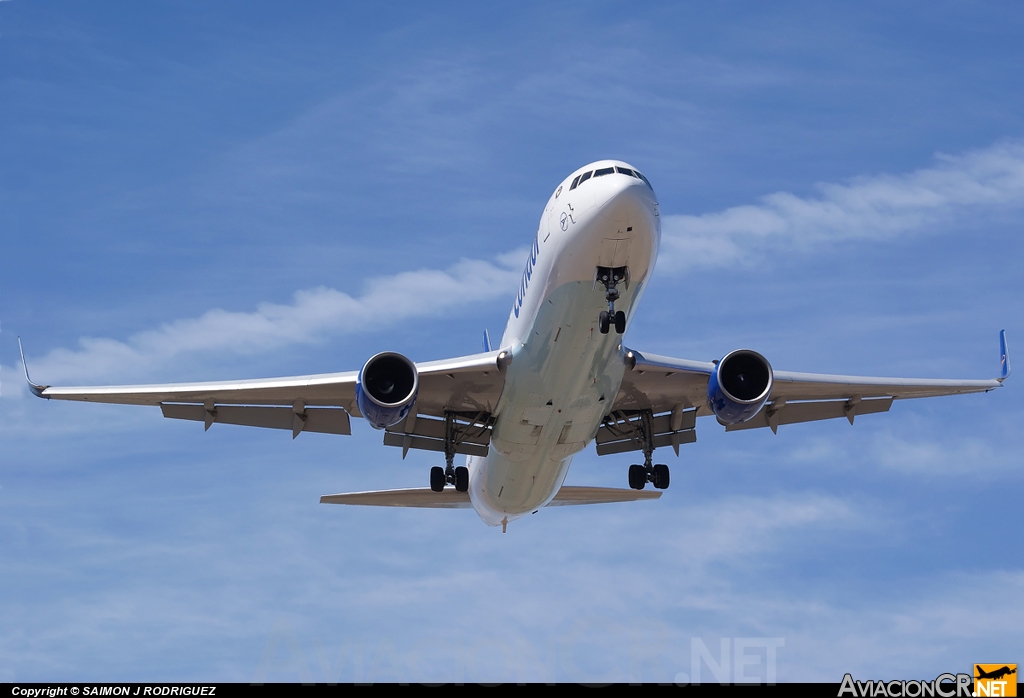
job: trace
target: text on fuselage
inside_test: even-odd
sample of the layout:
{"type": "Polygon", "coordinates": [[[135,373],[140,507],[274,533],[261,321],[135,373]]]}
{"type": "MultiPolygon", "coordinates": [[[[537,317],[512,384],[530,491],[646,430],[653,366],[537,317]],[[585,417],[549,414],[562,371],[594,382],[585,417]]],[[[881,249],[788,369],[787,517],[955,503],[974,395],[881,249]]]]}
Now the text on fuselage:
{"type": "Polygon", "coordinates": [[[530,280],[532,276],[532,272],[536,264],[539,252],[539,243],[536,237],[529,255],[513,310],[514,316],[518,318],[530,280]]]}

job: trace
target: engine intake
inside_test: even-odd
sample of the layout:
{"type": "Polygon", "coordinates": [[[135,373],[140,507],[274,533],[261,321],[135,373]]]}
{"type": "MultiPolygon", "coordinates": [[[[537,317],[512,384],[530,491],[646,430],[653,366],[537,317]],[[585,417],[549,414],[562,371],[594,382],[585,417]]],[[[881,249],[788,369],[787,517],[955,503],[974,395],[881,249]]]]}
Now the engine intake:
{"type": "Polygon", "coordinates": [[[773,374],[771,366],[763,356],[751,350],[741,349],[729,353],[716,365],[709,378],[707,392],[709,405],[722,424],[730,425],[745,422],[757,414],[769,397],[773,382],[773,374]]]}
{"type": "Polygon", "coordinates": [[[359,410],[370,425],[377,429],[384,429],[405,419],[414,403],[418,392],[418,372],[414,363],[403,355],[393,352],[383,352],[371,357],[362,368],[356,381],[356,400],[359,410]]]}

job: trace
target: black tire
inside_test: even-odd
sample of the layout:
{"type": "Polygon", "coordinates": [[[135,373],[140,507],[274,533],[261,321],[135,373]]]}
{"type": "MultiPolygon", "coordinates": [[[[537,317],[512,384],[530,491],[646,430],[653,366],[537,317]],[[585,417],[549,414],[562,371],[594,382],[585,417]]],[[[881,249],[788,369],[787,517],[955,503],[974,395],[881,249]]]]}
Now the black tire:
{"type": "Polygon", "coordinates": [[[455,489],[459,492],[467,492],[469,485],[469,475],[468,468],[463,466],[455,467],[455,489]]]}
{"type": "Polygon", "coordinates": [[[608,334],[610,326],[610,319],[608,311],[601,311],[599,315],[599,330],[601,334],[608,334]]]}
{"type": "Polygon", "coordinates": [[[669,488],[670,478],[670,474],[669,467],[664,464],[657,464],[653,466],[653,483],[655,488],[663,490],[669,488]]]}
{"type": "Polygon", "coordinates": [[[437,466],[431,468],[430,473],[430,487],[432,491],[439,492],[443,491],[446,483],[444,468],[437,466]]]}
{"type": "Polygon", "coordinates": [[[630,488],[638,490],[644,489],[647,481],[647,477],[645,469],[640,465],[630,465],[628,472],[628,480],[630,488]]]}
{"type": "Polygon", "coordinates": [[[614,318],[614,324],[616,333],[622,335],[625,331],[626,323],[626,319],[624,311],[616,311],[614,318]]]}

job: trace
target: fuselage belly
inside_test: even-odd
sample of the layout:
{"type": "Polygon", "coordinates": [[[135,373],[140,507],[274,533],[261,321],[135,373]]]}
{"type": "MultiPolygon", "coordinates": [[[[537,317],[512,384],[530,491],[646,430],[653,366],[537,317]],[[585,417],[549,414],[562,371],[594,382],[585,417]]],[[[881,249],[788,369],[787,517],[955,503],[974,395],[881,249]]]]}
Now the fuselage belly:
{"type": "Polygon", "coordinates": [[[548,201],[500,347],[512,350],[514,358],[507,371],[504,390],[496,408],[489,453],[486,457],[469,457],[471,502],[482,519],[490,525],[498,525],[535,511],[549,502],[563,485],[572,457],[591,441],[617,393],[625,370],[619,333],[600,334],[597,316],[608,307],[603,285],[594,282],[597,267],[629,267],[629,283],[620,285],[616,309],[625,312],[628,326],[654,264],[660,239],[660,222],[655,194],[643,180],[618,173],[591,179],[570,190],[572,180],[582,173],[625,163],[609,161],[594,163],[570,175],[548,201]]]}

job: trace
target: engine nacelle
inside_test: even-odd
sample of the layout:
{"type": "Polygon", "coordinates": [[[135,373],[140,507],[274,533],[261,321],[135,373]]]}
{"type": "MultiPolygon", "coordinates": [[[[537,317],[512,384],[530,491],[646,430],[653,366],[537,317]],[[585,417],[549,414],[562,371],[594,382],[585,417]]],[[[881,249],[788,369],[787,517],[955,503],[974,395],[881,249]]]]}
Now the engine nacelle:
{"type": "Polygon", "coordinates": [[[418,390],[418,372],[414,363],[403,355],[393,352],[383,352],[371,357],[362,368],[356,381],[356,402],[362,415],[370,425],[377,429],[383,429],[399,422],[406,418],[416,399],[418,390]]]}
{"type": "Polygon", "coordinates": [[[745,422],[758,413],[770,395],[773,382],[773,374],[771,366],[763,356],[751,350],[741,349],[729,353],[716,365],[709,378],[707,392],[709,405],[722,424],[730,425],[745,422]]]}

